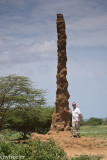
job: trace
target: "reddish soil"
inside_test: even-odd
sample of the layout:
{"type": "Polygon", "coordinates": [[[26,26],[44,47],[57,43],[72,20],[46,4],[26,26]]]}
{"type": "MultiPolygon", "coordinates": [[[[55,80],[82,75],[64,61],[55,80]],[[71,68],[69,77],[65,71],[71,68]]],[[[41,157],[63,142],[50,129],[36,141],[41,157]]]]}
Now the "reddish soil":
{"type": "Polygon", "coordinates": [[[56,144],[62,147],[69,157],[71,156],[73,157],[77,155],[84,155],[82,154],[91,155],[102,155],[105,157],[101,160],[107,160],[107,138],[89,138],[85,137],[77,138],[73,138],[71,132],[67,131],[57,132],[50,131],[48,134],[44,135],[38,134],[36,133],[32,133],[32,140],[37,140],[35,139],[39,138],[43,141],[49,140],[50,138],[55,140],[56,144]]]}

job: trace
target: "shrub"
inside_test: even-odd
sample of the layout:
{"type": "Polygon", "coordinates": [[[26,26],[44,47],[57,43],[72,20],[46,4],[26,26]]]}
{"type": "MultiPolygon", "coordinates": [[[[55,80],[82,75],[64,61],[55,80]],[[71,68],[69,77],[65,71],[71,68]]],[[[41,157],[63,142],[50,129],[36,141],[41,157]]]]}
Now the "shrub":
{"type": "Polygon", "coordinates": [[[103,120],[98,118],[92,118],[94,117],[90,118],[87,122],[86,120],[86,125],[99,125],[103,124],[103,120]]]}
{"type": "Polygon", "coordinates": [[[103,125],[107,125],[107,118],[105,118],[104,122],[103,120],[103,125]]]}
{"type": "Polygon", "coordinates": [[[5,128],[7,128],[15,131],[20,132],[24,139],[25,137],[26,139],[27,134],[29,134],[33,132],[42,133],[42,134],[47,132],[50,128],[51,123],[52,119],[52,115],[54,111],[54,107],[26,107],[24,108],[15,108],[11,110],[7,116],[5,128]]]}
{"type": "Polygon", "coordinates": [[[55,160],[68,160],[68,159],[63,149],[62,148],[57,146],[54,141],[50,139],[49,141],[43,142],[39,139],[36,139],[38,140],[31,142],[33,141],[30,141],[26,144],[18,144],[6,142],[1,142],[0,146],[0,150],[1,156],[19,156],[19,155],[24,157],[24,160],[35,160],[33,159],[38,160],[52,160],[50,159],[55,160]]]}

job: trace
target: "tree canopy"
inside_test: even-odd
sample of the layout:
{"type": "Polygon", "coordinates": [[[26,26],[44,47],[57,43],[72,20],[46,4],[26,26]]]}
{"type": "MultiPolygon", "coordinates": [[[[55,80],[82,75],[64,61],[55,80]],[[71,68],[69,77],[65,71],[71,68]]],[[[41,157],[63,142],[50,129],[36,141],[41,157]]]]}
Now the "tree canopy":
{"type": "Polygon", "coordinates": [[[9,108],[13,108],[15,107],[19,108],[30,107],[42,106],[46,103],[45,96],[45,91],[39,89],[35,89],[33,88],[33,84],[29,78],[23,76],[13,75],[7,75],[9,76],[1,77],[0,78],[0,130],[1,128],[3,123],[7,112],[12,110],[9,108]]]}
{"type": "Polygon", "coordinates": [[[4,128],[19,132],[23,137],[24,138],[28,137],[27,136],[27,134],[31,134],[33,132],[42,133],[42,134],[47,132],[48,131],[49,131],[52,119],[52,115],[55,109],[55,107],[47,106],[49,107],[34,107],[15,108],[12,109],[11,112],[8,113],[6,117],[4,128]]]}

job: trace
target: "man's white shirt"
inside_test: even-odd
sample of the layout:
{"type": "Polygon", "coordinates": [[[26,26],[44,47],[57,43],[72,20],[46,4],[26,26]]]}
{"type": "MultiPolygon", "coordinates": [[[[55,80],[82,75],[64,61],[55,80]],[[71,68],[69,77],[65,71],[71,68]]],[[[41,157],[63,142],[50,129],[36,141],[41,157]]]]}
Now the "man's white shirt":
{"type": "Polygon", "coordinates": [[[76,108],[71,110],[72,114],[72,122],[74,122],[78,121],[79,116],[80,112],[80,109],[76,107],[76,108]]]}

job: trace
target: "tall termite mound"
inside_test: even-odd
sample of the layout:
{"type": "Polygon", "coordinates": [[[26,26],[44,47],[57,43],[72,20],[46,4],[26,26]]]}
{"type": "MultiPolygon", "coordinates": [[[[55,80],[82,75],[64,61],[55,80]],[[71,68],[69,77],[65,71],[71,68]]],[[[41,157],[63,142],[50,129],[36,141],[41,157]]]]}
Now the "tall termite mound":
{"type": "Polygon", "coordinates": [[[67,107],[65,108],[69,109],[69,104],[68,100],[70,96],[67,89],[68,87],[68,82],[66,78],[67,72],[66,61],[67,63],[66,48],[66,38],[67,38],[65,30],[65,22],[62,14],[57,14],[57,36],[58,38],[57,42],[57,46],[58,50],[57,49],[58,54],[58,58],[57,73],[57,84],[56,99],[55,106],[56,104],[56,109],[52,116],[52,119],[51,130],[56,131],[66,131],[70,130],[69,122],[69,117],[68,113],[64,111],[64,107],[67,107]]]}

